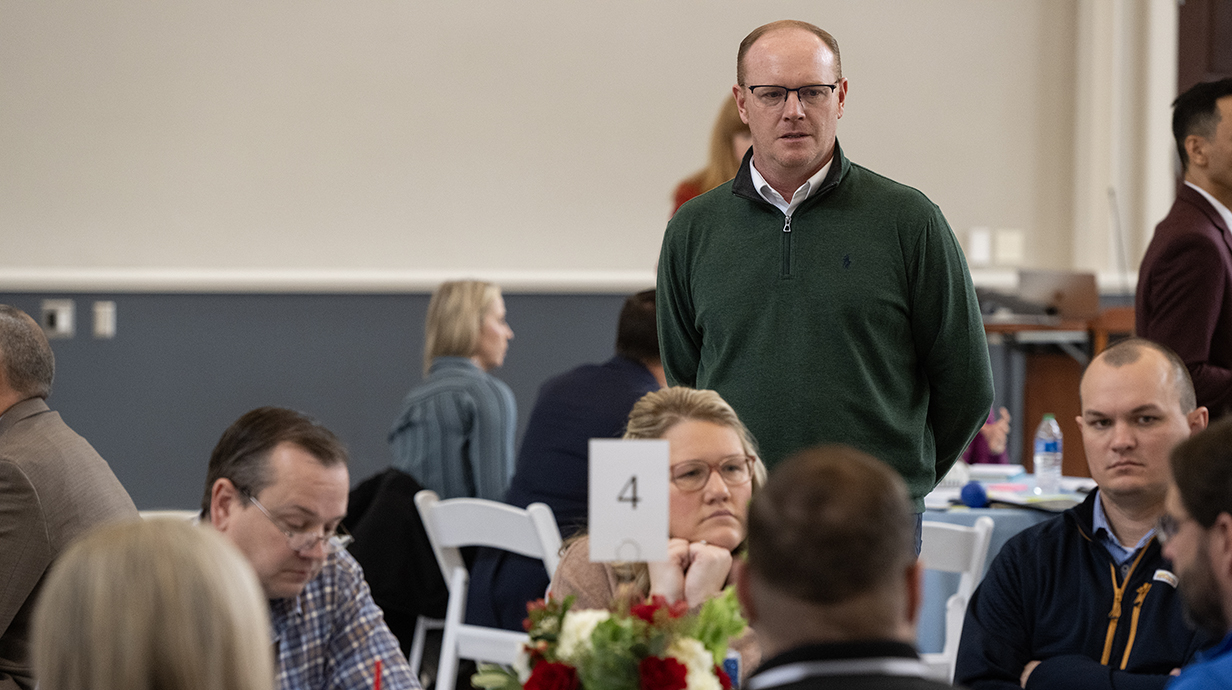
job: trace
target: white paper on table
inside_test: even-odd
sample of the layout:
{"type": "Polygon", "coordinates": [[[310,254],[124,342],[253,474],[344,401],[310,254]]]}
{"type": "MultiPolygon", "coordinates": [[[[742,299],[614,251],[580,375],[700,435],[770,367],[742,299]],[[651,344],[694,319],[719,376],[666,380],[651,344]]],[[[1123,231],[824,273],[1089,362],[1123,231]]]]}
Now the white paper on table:
{"type": "Polygon", "coordinates": [[[658,562],[666,560],[669,529],[668,513],[669,447],[667,440],[590,439],[589,444],[589,553],[591,562],[630,561],[658,562]]]}

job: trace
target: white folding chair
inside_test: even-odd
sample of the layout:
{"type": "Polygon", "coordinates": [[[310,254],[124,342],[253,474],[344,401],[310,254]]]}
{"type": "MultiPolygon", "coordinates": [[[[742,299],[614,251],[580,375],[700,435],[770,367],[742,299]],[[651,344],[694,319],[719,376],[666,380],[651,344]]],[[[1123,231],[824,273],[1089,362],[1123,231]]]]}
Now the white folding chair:
{"type": "Polygon", "coordinates": [[[961,574],[957,592],[948,598],[946,606],[944,647],[940,653],[926,653],[921,655],[925,664],[936,679],[949,683],[952,679],[966,608],[976,586],[982,578],[994,524],[990,517],[980,516],[972,527],[925,520],[922,524],[922,548],[920,556],[926,570],[931,570],[961,574]]]}
{"type": "MultiPolygon", "coordinates": [[[[469,574],[458,548],[468,546],[489,546],[542,560],[550,577],[558,566],[561,538],[551,509],[543,503],[533,503],[524,510],[501,503],[482,499],[464,498],[441,500],[434,491],[424,490],[416,493],[415,502],[448,588],[449,595],[436,682],[436,688],[454,688],[459,658],[512,665],[523,643],[528,639],[525,633],[464,624],[469,574]]],[[[422,637],[433,621],[421,617],[417,623],[413,651],[416,646],[422,655],[422,637]]]]}

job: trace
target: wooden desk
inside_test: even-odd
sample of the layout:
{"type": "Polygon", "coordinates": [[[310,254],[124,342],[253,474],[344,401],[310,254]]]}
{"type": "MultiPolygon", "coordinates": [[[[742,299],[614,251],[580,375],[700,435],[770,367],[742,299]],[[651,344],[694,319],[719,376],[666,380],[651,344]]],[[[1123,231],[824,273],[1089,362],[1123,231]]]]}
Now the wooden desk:
{"type": "Polygon", "coordinates": [[[1000,335],[1009,346],[1026,350],[1026,372],[1022,395],[1022,414],[1013,423],[1022,427],[1021,461],[1028,471],[1033,471],[1032,456],[1035,429],[1044,413],[1052,412],[1056,417],[1064,436],[1063,475],[1090,477],[1077,419],[1081,412],[1078,391],[1082,373],[1090,357],[1106,348],[1111,335],[1133,334],[1134,314],[1132,306],[1106,309],[1093,320],[1061,320],[1053,324],[985,323],[986,335],[1000,335]],[[1057,351],[1026,347],[1051,344],[1062,351],[1057,351]]]}
{"type": "Polygon", "coordinates": [[[1116,307],[1105,309],[1094,319],[1090,323],[1092,338],[1093,353],[1098,354],[1107,348],[1110,335],[1133,335],[1135,330],[1135,315],[1134,306],[1116,307]]]}

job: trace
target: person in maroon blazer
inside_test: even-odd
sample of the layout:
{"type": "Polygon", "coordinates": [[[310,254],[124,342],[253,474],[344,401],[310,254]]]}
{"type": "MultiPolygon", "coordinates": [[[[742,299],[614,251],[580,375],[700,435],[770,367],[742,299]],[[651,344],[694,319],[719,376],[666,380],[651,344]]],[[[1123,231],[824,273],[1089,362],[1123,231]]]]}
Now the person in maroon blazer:
{"type": "Polygon", "coordinates": [[[1138,335],[1164,344],[1176,351],[1188,366],[1195,386],[1198,404],[1209,408],[1213,419],[1232,411],[1232,212],[1232,101],[1232,78],[1195,85],[1174,101],[1173,131],[1184,172],[1184,182],[1168,215],[1159,223],[1141,264],[1136,295],[1136,331],[1138,335]]]}

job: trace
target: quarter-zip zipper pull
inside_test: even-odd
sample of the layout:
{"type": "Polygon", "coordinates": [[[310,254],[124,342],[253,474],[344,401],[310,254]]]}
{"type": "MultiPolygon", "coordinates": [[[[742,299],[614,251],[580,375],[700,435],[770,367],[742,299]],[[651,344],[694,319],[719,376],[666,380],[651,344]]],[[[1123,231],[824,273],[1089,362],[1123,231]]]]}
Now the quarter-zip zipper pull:
{"type": "Polygon", "coordinates": [[[791,233],[791,216],[786,214],[783,230],[784,233],[791,233]]]}

